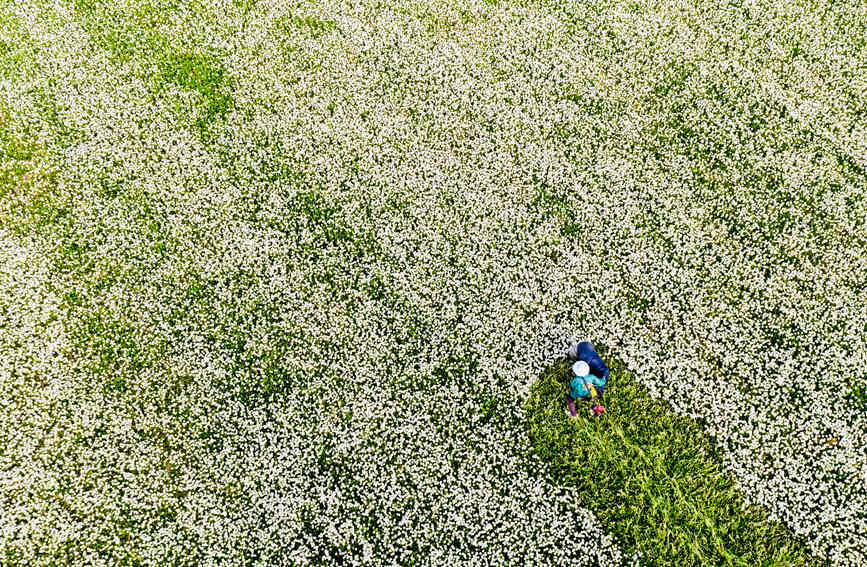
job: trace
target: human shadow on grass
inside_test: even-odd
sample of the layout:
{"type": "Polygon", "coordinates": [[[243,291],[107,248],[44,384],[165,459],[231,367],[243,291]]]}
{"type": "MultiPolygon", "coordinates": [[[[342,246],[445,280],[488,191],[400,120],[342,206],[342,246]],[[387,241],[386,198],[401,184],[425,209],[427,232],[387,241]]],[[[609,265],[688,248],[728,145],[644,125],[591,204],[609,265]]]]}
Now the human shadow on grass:
{"type": "Polygon", "coordinates": [[[639,552],[643,565],[662,566],[800,566],[828,564],[809,555],[803,542],[781,523],[770,521],[765,510],[757,506],[746,506],[730,474],[723,469],[721,456],[713,441],[694,420],[675,415],[668,405],[653,399],[621,361],[611,358],[603,347],[599,351],[611,371],[605,395],[606,415],[593,420],[585,407],[578,408],[577,418],[565,415],[567,385],[572,377],[570,362],[564,358],[549,366],[532,386],[526,403],[528,431],[536,454],[549,463],[557,481],[573,488],[576,499],[595,513],[607,530],[616,536],[625,552],[639,552]]]}

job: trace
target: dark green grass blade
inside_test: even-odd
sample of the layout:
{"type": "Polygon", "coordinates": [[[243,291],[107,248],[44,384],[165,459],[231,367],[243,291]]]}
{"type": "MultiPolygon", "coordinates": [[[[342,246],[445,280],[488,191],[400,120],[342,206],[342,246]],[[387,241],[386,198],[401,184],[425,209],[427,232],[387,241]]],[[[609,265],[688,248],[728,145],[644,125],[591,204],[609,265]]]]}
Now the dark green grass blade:
{"type": "Polygon", "coordinates": [[[629,552],[640,552],[643,564],[665,566],[800,566],[824,564],[808,554],[803,543],[782,524],[770,521],[762,508],[746,506],[730,475],[723,470],[721,458],[711,439],[705,434],[698,423],[675,415],[668,406],[653,399],[618,360],[611,363],[611,377],[605,396],[606,414],[600,419],[589,418],[586,403],[575,420],[564,415],[566,385],[570,376],[569,364],[563,360],[549,367],[532,387],[527,403],[529,431],[536,453],[550,463],[559,481],[574,487],[575,497],[592,510],[629,552]]]}

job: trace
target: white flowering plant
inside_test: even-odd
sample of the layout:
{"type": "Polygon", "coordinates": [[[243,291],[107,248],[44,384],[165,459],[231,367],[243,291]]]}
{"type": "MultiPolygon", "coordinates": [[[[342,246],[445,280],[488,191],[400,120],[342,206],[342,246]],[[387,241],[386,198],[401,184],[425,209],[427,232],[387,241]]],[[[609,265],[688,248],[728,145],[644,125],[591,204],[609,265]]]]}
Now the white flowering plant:
{"type": "Polygon", "coordinates": [[[523,404],[536,377],[577,338],[589,336],[610,347],[650,392],[683,418],[701,419],[747,504],[759,504],[834,567],[863,565],[867,546],[867,294],[865,19],[858,3],[576,2],[349,0],[243,0],[184,3],[136,0],[19,1],[2,3],[0,25],[0,563],[12,565],[624,564],[637,561],[532,451],[523,404]]]}

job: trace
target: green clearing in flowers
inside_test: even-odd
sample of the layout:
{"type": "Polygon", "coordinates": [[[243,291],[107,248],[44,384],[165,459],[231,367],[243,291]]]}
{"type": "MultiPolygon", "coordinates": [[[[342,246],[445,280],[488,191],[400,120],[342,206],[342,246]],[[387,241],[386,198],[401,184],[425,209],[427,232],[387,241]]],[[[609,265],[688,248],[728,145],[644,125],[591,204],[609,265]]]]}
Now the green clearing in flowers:
{"type": "Polygon", "coordinates": [[[653,399],[619,360],[609,362],[611,375],[604,402],[607,413],[600,419],[591,419],[586,402],[576,404],[578,418],[570,418],[564,413],[566,385],[571,376],[569,362],[560,361],[547,368],[532,387],[527,403],[527,423],[535,452],[549,463],[557,480],[573,488],[581,504],[590,508],[619,540],[625,552],[640,552],[642,564],[656,566],[803,566],[824,564],[808,555],[803,544],[784,525],[769,520],[761,507],[746,506],[731,476],[723,469],[721,455],[696,421],[675,415],[664,403],[653,399]]]}

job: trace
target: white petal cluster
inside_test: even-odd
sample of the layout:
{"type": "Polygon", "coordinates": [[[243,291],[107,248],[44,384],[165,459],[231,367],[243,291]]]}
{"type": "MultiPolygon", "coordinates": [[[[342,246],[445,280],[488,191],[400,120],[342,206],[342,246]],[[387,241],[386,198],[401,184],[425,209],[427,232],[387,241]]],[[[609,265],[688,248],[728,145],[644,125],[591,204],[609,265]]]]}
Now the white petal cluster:
{"type": "Polygon", "coordinates": [[[762,504],[837,567],[867,562],[867,424],[856,394],[867,386],[867,244],[865,84],[864,14],[840,5],[822,11],[793,3],[605,5],[466,1],[235,1],[170,4],[136,2],[16,3],[3,10],[4,57],[27,56],[27,71],[2,67],[2,109],[11,109],[10,135],[39,141],[41,163],[56,173],[53,192],[70,216],[24,231],[0,223],[0,544],[16,563],[231,565],[318,564],[615,565],[634,562],[530,453],[521,406],[531,380],[574,340],[587,337],[606,345],[679,413],[703,420],[749,501],[762,504]],[[171,55],[188,55],[214,73],[166,80],[171,55]],[[194,86],[207,78],[232,105],[218,108],[194,86]]]}

